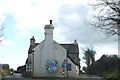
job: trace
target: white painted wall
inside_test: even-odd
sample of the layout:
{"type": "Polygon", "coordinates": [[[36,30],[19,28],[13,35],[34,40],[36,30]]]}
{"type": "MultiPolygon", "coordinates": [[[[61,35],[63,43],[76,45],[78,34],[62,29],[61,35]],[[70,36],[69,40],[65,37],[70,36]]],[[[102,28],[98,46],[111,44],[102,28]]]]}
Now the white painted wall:
{"type": "MultiPolygon", "coordinates": [[[[64,48],[56,42],[54,42],[54,46],[55,54],[55,59],[58,60],[58,70],[62,68],[62,66],[64,59],[68,58],[67,57],[67,52],[65,48],[64,48]]],[[[61,73],[57,72],[59,73],[57,73],[58,77],[61,77],[61,73]]],[[[67,77],[67,73],[65,68],[64,71],[65,69],[65,77],[67,77]]]]}
{"type": "Polygon", "coordinates": [[[72,64],[71,65],[72,70],[70,70],[72,71],[68,70],[68,77],[73,77],[74,78],[78,76],[79,76],[79,66],[76,66],[68,57],[68,63],[72,64]]]}
{"type": "Polygon", "coordinates": [[[76,66],[76,77],[80,76],[79,75],[79,66],[76,66]]]}
{"type": "Polygon", "coordinates": [[[76,77],[75,73],[76,75],[76,66],[68,57],[68,63],[72,64],[71,65],[72,70],[70,72],[68,69],[68,77],[76,77]]]}
{"type": "Polygon", "coordinates": [[[37,46],[34,48],[34,51],[32,61],[32,67],[33,65],[32,70],[32,76],[35,77],[40,77],[41,73],[40,75],[41,71],[40,69],[42,65],[41,66],[41,62],[44,61],[40,58],[43,57],[41,55],[44,42],[45,41],[42,42],[37,46]]]}
{"type": "Polygon", "coordinates": [[[62,64],[64,60],[65,58],[66,60],[66,50],[56,42],[52,41],[51,44],[52,42],[51,46],[50,43],[46,44],[47,42],[44,41],[36,47],[34,49],[34,58],[33,56],[34,60],[34,63],[33,61],[34,65],[33,72],[33,77],[61,77],[61,73],[60,75],[59,72],[53,73],[48,72],[46,68],[47,59],[48,60],[57,60],[58,64],[57,63],[58,69],[62,68],[62,64]]]}

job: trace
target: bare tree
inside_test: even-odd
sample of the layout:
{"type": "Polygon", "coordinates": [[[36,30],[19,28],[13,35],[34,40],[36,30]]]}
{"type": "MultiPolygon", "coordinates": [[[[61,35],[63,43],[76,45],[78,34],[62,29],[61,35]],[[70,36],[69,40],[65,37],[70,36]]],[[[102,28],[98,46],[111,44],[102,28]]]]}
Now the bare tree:
{"type": "Polygon", "coordinates": [[[96,4],[92,5],[97,11],[98,11],[100,12],[96,15],[94,15],[95,20],[96,21],[92,22],[92,26],[93,25],[97,28],[103,30],[106,34],[111,35],[115,35],[119,36],[120,34],[120,1],[118,0],[98,0],[96,4]]]}

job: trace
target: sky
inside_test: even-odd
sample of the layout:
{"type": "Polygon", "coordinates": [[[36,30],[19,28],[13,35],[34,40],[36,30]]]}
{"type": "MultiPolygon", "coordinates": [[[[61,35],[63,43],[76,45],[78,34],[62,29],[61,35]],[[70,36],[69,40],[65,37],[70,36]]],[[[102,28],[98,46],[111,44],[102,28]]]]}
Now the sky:
{"type": "Polygon", "coordinates": [[[88,24],[88,22],[96,11],[94,11],[92,7],[89,5],[95,3],[95,0],[0,0],[0,25],[4,25],[4,29],[3,32],[4,36],[0,38],[3,39],[2,43],[0,45],[0,63],[3,64],[9,64],[10,68],[17,69],[18,66],[24,65],[26,60],[28,56],[28,50],[30,43],[30,39],[33,35],[35,38],[37,43],[40,43],[43,39],[44,41],[44,28],[46,24],[49,24],[49,20],[53,20],[54,31],[53,36],[55,41],[59,43],[73,43],[75,39],[76,39],[79,45],[79,50],[80,54],[79,56],[81,59],[81,63],[83,66],[85,61],[81,58],[83,57],[82,50],[84,48],[87,46],[93,46],[94,50],[96,50],[95,60],[96,59],[97,60],[104,54],[118,54],[118,42],[116,37],[112,36],[113,37],[108,37],[106,34],[99,30],[97,30],[92,26],[88,24]]]}

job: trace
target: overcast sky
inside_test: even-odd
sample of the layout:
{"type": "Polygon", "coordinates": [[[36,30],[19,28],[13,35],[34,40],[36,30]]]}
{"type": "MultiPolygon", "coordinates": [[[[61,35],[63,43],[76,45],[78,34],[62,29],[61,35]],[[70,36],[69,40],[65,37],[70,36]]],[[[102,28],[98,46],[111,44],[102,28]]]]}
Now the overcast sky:
{"type": "MultiPolygon", "coordinates": [[[[58,42],[59,43],[73,43],[75,39],[76,39],[79,44],[80,52],[80,58],[82,59],[81,47],[82,48],[86,47],[84,46],[92,45],[96,51],[97,52],[96,56],[96,60],[100,58],[103,54],[118,54],[118,42],[116,38],[114,37],[109,37],[105,34],[99,30],[94,29],[94,27],[90,26],[88,23],[91,18],[93,11],[94,11],[89,4],[95,3],[95,0],[0,0],[0,24],[5,26],[4,31],[4,37],[2,37],[4,40],[0,46],[0,63],[6,63],[10,65],[10,67],[15,69],[19,66],[24,65],[28,54],[27,52],[29,47],[29,39],[33,36],[35,36],[36,42],[41,42],[44,38],[44,25],[49,24],[49,20],[52,19],[53,21],[53,26],[55,27],[54,32],[54,40],[58,42]]],[[[84,62],[83,59],[82,62],[84,62]]]]}

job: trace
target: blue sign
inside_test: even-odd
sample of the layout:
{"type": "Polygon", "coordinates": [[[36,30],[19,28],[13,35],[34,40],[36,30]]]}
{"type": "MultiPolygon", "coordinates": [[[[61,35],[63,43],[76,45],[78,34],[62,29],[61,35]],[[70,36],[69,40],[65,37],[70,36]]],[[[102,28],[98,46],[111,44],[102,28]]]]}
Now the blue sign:
{"type": "Polygon", "coordinates": [[[62,68],[68,68],[66,69],[71,70],[71,64],[67,63],[63,63],[62,66],[62,68]]]}
{"type": "Polygon", "coordinates": [[[57,63],[57,61],[55,60],[48,60],[47,62],[47,66],[55,66],[57,63]]]}
{"type": "Polygon", "coordinates": [[[48,60],[47,63],[47,70],[50,72],[57,72],[57,61],[55,60],[48,60]]]}
{"type": "Polygon", "coordinates": [[[48,67],[47,71],[48,70],[50,72],[57,72],[57,66],[53,66],[55,67],[48,67]]]}
{"type": "Polygon", "coordinates": [[[62,66],[62,68],[67,68],[67,64],[65,63],[63,63],[62,66]]]}

